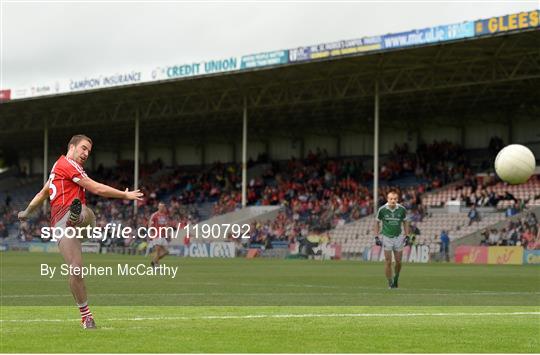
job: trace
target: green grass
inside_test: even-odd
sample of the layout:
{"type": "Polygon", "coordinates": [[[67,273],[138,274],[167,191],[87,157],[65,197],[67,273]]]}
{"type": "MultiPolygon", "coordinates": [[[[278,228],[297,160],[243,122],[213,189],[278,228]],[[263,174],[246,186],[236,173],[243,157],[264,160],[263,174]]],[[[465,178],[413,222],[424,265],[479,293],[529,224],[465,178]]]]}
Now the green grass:
{"type": "Polygon", "coordinates": [[[382,309],[369,307],[161,307],[92,307],[100,329],[91,332],[80,330],[73,309],[66,307],[7,307],[1,318],[6,320],[2,325],[2,352],[142,352],[146,353],[197,352],[220,353],[245,352],[416,352],[539,352],[540,342],[538,337],[539,315],[477,315],[486,312],[509,313],[519,311],[531,312],[533,307],[388,307],[382,309]],[[398,314],[442,312],[449,315],[436,316],[382,317],[356,317],[351,314],[380,313],[398,314]],[[288,315],[281,318],[240,318],[246,315],[288,315]],[[46,319],[50,321],[30,322],[10,322],[11,319],[46,319]],[[327,313],[334,315],[329,317],[304,317],[308,315],[327,313]],[[236,316],[239,318],[218,319],[209,317],[236,316]],[[476,315],[450,315],[457,312],[472,313],[476,315]],[[290,318],[293,314],[305,316],[301,318],[290,318]],[[150,319],[132,320],[137,317],[150,319]]]}
{"type": "MultiPolygon", "coordinates": [[[[209,259],[166,258],[166,263],[180,266],[178,277],[138,277],[96,276],[86,278],[91,308],[100,329],[91,333],[80,329],[77,309],[73,305],[65,277],[46,278],[39,275],[39,264],[46,263],[57,266],[61,263],[60,255],[11,252],[0,254],[0,302],[0,352],[113,352],[159,353],[176,352],[317,352],[513,352],[540,353],[540,268],[533,266],[516,266],[433,264],[404,264],[399,290],[387,290],[382,264],[345,261],[209,259]]],[[[113,255],[85,255],[85,262],[103,266],[124,263],[135,264],[148,261],[141,257],[113,255]]]]}

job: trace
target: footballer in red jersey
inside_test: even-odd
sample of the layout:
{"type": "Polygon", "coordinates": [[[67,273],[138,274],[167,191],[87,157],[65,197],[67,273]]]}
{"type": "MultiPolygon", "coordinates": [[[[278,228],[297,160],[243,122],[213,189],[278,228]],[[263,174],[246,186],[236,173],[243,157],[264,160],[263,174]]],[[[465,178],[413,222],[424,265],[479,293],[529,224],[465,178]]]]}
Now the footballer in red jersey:
{"type": "MultiPolygon", "coordinates": [[[[54,165],[48,180],[39,193],[37,193],[24,211],[19,212],[18,217],[21,221],[26,220],[35,209],[42,205],[45,200],[49,197],[51,205],[51,227],[61,228],[95,226],[95,216],[91,209],[86,207],[85,191],[104,197],[131,200],[141,200],[143,196],[140,190],[128,191],[122,191],[97,182],[88,177],[83,168],[88,158],[92,148],[92,140],[84,135],[74,135],[69,142],[67,153],[59,158],[54,165]]],[[[83,276],[69,273],[69,286],[81,313],[81,323],[84,329],[96,328],[94,320],[87,303],[87,294],[83,276]]],[[[58,248],[66,263],[72,268],[80,270],[83,266],[81,242],[79,238],[60,237],[58,241],[58,248]]]]}
{"type": "Polygon", "coordinates": [[[165,205],[162,201],[158,205],[158,211],[152,214],[149,221],[149,232],[151,227],[154,229],[153,234],[155,237],[151,239],[148,245],[147,250],[154,248],[155,254],[152,259],[151,265],[155,267],[155,266],[159,265],[159,261],[169,253],[168,248],[168,242],[166,238],[167,232],[171,225],[168,213],[165,205]]]}
{"type": "Polygon", "coordinates": [[[81,202],[82,208],[81,214],[84,215],[86,211],[85,189],[76,183],[82,179],[88,177],[80,164],[64,155],[62,155],[53,166],[49,179],[49,196],[51,208],[51,226],[66,226],[68,216],[67,212],[70,208],[74,200],[77,199],[81,202]]]}

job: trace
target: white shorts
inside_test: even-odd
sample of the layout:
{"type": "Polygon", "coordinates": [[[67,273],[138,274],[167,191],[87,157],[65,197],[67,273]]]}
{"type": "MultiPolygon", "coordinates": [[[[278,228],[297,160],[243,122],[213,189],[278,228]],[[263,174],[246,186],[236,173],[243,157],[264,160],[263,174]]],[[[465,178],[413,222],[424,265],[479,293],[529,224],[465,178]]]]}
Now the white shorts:
{"type": "Polygon", "coordinates": [[[169,244],[167,240],[164,238],[154,238],[153,240],[152,238],[148,244],[148,248],[152,248],[156,246],[161,246],[165,248],[168,248],[169,244]]]}
{"type": "Polygon", "coordinates": [[[54,227],[57,228],[66,228],[67,226],[67,222],[70,215],[70,213],[69,208],[60,220],[59,218],[54,227]]]}
{"type": "Polygon", "coordinates": [[[404,236],[400,236],[391,238],[383,235],[382,238],[383,243],[383,247],[385,251],[396,251],[398,252],[403,250],[405,243],[405,238],[404,236]]]}
{"type": "MultiPolygon", "coordinates": [[[[89,208],[84,205],[82,207],[82,212],[86,215],[81,225],[75,227],[85,227],[89,224],[92,228],[96,226],[95,217],[94,212],[89,208]]],[[[69,208],[64,215],[55,224],[54,228],[61,228],[65,230],[67,228],[67,224],[70,214],[69,208]]],[[[88,238],[88,235],[86,235],[86,231],[83,231],[82,236],[84,238],[76,238],[82,242],[88,238]]],[[[57,244],[64,237],[60,235],[56,240],[57,244]]]]}

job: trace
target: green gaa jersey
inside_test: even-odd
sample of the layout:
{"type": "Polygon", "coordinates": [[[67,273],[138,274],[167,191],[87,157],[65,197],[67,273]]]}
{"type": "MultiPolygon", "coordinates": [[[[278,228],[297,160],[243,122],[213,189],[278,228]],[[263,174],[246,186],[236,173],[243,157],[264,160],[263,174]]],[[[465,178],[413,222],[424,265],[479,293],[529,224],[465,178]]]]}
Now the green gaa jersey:
{"type": "Polygon", "coordinates": [[[377,214],[376,219],[382,222],[382,229],[381,234],[387,237],[393,238],[402,235],[402,222],[406,220],[407,216],[407,211],[402,205],[398,204],[396,206],[393,210],[386,204],[379,208],[377,214]]]}

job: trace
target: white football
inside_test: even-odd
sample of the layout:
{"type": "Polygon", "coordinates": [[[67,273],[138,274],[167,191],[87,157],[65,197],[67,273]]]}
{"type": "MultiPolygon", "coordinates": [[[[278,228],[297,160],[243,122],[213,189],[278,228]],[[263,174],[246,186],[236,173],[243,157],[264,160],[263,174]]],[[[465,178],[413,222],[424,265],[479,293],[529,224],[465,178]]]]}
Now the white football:
{"type": "Polygon", "coordinates": [[[505,147],[497,154],[495,161],[495,170],[498,176],[504,181],[511,184],[520,184],[526,182],[531,176],[534,173],[536,164],[535,156],[529,148],[519,144],[513,144],[505,147]]]}

